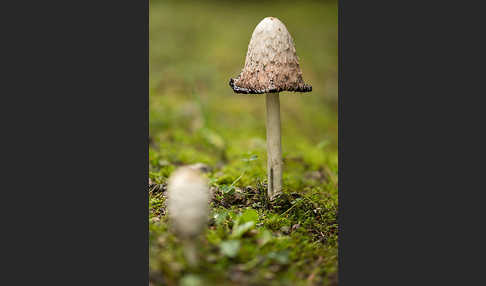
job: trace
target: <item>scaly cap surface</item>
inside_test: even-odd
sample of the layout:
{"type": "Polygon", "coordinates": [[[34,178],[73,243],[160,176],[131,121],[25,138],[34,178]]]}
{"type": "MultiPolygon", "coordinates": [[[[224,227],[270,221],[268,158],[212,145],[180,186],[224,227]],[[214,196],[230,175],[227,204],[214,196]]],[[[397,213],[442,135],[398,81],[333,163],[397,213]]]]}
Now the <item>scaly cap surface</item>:
{"type": "Polygon", "coordinates": [[[236,93],[257,94],[287,91],[304,92],[308,92],[312,90],[311,86],[304,83],[292,37],[285,26],[279,19],[272,17],[266,17],[256,26],[249,44],[244,67],[238,78],[230,79],[230,85],[236,93]]]}

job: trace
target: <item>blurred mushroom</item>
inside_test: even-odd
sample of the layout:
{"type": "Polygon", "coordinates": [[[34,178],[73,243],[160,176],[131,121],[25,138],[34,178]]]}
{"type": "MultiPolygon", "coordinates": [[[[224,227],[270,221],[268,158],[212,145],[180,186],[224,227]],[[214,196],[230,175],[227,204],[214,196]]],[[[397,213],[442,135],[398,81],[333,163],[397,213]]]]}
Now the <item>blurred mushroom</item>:
{"type": "Polygon", "coordinates": [[[211,168],[207,165],[203,163],[197,163],[187,166],[193,169],[197,170],[203,173],[207,173],[211,171],[211,168]]]}
{"type": "Polygon", "coordinates": [[[267,17],[256,26],[249,44],[244,67],[238,77],[230,80],[229,84],[235,93],[252,94],[266,94],[267,151],[268,155],[267,165],[268,179],[268,195],[271,201],[282,192],[282,164],[280,124],[280,113],[279,92],[285,91],[304,92],[311,92],[313,87],[304,83],[292,37],[283,23],[275,17],[267,17]]]}
{"type": "Polygon", "coordinates": [[[199,171],[189,167],[181,167],[175,171],[170,177],[168,181],[167,192],[167,206],[169,218],[177,236],[180,238],[184,246],[184,250],[187,261],[191,265],[197,265],[197,260],[196,241],[197,237],[205,228],[208,222],[209,208],[209,197],[208,182],[204,177],[200,175],[199,171]]]}

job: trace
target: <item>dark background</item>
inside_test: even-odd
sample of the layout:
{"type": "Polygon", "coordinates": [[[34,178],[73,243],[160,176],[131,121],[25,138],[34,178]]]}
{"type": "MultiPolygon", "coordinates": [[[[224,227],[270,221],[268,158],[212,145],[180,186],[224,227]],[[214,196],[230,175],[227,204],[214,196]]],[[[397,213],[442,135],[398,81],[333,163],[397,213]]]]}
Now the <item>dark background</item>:
{"type": "MultiPolygon", "coordinates": [[[[84,1],[66,8],[67,3],[35,3],[26,10],[24,4],[6,9],[8,28],[5,32],[3,98],[9,101],[2,104],[3,156],[2,243],[4,266],[3,284],[85,285],[89,284],[142,285],[148,282],[147,198],[148,90],[148,1],[106,3],[84,1]],[[60,7],[69,9],[70,13],[58,13],[60,7]]],[[[481,259],[484,253],[482,230],[483,202],[479,197],[483,190],[484,141],[480,137],[483,132],[484,113],[478,101],[484,93],[482,81],[483,52],[480,9],[464,4],[393,4],[387,1],[341,1],[339,8],[339,161],[340,285],[466,285],[481,284],[481,259]]]]}

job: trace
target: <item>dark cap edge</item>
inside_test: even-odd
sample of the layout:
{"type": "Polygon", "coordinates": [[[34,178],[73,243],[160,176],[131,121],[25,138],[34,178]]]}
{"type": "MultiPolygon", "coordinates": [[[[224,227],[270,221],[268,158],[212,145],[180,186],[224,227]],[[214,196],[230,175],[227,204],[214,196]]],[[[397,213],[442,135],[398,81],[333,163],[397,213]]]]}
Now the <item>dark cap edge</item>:
{"type": "Polygon", "coordinates": [[[236,86],[236,85],[233,78],[230,78],[229,84],[235,93],[246,94],[256,94],[273,93],[277,93],[285,91],[298,92],[311,92],[312,90],[312,86],[307,84],[306,84],[301,88],[291,90],[287,89],[270,89],[262,90],[250,89],[236,86]]]}

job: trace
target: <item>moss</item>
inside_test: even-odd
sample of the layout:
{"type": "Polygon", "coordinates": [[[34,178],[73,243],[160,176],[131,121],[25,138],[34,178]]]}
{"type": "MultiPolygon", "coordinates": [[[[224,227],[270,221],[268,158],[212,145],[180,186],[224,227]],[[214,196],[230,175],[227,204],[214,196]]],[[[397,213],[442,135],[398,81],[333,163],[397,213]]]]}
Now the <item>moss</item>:
{"type": "Polygon", "coordinates": [[[337,86],[337,10],[334,4],[301,1],[298,5],[283,1],[259,3],[255,2],[208,3],[181,1],[152,1],[150,9],[150,35],[149,186],[150,280],[153,285],[337,285],[338,224],[337,86]],[[227,84],[229,78],[236,75],[242,68],[251,31],[260,20],[269,15],[281,18],[294,38],[304,77],[314,88],[308,97],[281,93],[282,142],[284,165],[284,194],[271,204],[266,198],[265,96],[236,96],[227,84]],[[199,267],[191,268],[185,263],[181,243],[170,230],[165,209],[165,190],[168,176],[180,165],[199,163],[207,164],[211,169],[207,174],[214,196],[211,202],[211,218],[207,230],[198,241],[201,262],[199,267]],[[191,21],[184,20],[190,15],[191,21]]]}

